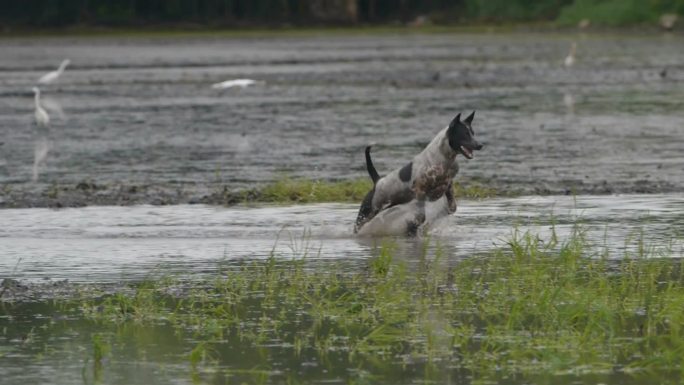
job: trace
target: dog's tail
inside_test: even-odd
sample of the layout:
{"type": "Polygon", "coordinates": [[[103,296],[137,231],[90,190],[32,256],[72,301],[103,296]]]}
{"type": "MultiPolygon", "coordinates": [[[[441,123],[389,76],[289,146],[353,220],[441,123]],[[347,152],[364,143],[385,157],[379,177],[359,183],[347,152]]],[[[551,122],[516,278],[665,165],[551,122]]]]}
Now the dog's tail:
{"type": "Polygon", "coordinates": [[[373,145],[370,145],[365,148],[365,154],[366,164],[367,170],[374,184],[380,179],[380,177],[373,164],[371,158],[370,153],[372,146],[373,145]]]}

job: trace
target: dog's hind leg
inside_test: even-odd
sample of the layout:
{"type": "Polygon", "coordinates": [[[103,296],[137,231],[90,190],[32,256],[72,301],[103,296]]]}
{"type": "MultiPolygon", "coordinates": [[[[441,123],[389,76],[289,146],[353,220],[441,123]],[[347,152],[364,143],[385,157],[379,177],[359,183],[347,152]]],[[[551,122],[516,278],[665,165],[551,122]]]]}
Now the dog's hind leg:
{"type": "Polygon", "coordinates": [[[361,204],[358,215],[356,220],[354,229],[354,233],[357,233],[358,231],[366,222],[374,217],[376,213],[373,212],[372,203],[375,191],[374,187],[365,197],[361,204]]]}

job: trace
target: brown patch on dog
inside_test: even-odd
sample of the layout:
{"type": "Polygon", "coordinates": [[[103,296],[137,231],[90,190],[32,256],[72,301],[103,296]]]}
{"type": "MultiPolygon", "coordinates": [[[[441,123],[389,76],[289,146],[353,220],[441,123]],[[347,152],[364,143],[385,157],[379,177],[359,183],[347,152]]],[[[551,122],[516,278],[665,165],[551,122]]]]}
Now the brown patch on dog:
{"type": "Polygon", "coordinates": [[[433,201],[443,197],[449,186],[450,180],[444,168],[440,165],[436,165],[428,168],[416,178],[413,185],[413,189],[416,195],[416,199],[433,201]]]}

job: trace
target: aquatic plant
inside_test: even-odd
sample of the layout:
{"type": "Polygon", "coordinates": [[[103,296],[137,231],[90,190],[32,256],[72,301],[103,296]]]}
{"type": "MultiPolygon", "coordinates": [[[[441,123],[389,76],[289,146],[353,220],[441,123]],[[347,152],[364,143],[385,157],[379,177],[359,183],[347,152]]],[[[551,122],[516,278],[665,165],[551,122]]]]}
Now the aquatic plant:
{"type": "MultiPolygon", "coordinates": [[[[600,376],[604,382],[619,382],[628,377],[636,381],[654,376],[672,379],[682,378],[684,357],[684,309],[684,276],[681,262],[651,254],[645,246],[616,260],[603,253],[587,254],[591,249],[579,225],[570,237],[561,242],[554,234],[548,241],[529,233],[514,233],[507,247],[490,254],[457,261],[445,261],[439,249],[431,256],[425,246],[415,262],[395,260],[393,243],[383,243],[365,266],[344,266],[274,258],[235,265],[213,280],[190,285],[171,281],[134,287],[131,292],[84,302],[83,308],[90,319],[104,325],[167,323],[180,333],[199,341],[189,358],[194,368],[202,363],[205,352],[210,350],[216,366],[226,365],[236,373],[256,369],[233,360],[236,349],[269,352],[261,362],[265,366],[287,357],[324,363],[324,369],[355,368],[359,370],[345,375],[351,382],[368,375],[388,383],[421,372],[428,380],[447,380],[528,382],[540,376],[562,378],[600,376]],[[174,295],[174,286],[185,287],[182,295],[174,295]]],[[[269,373],[274,381],[283,373],[259,369],[255,373],[269,373]]]]}
{"type": "MultiPolygon", "coordinates": [[[[651,248],[641,234],[635,234],[622,255],[613,255],[585,240],[585,229],[578,224],[569,236],[561,238],[555,232],[544,238],[531,233],[513,232],[506,246],[491,253],[458,259],[446,258],[442,248],[428,241],[414,244],[413,258],[406,260],[404,246],[390,239],[376,245],[366,260],[329,262],[311,257],[286,259],[274,254],[266,260],[222,262],[213,278],[187,280],[169,277],[130,284],[113,292],[84,290],[82,298],[58,298],[39,304],[5,302],[0,309],[0,341],[22,341],[3,350],[8,356],[64,334],[73,336],[73,330],[86,330],[87,376],[103,383],[107,374],[102,365],[109,356],[113,362],[151,358],[156,348],[162,360],[178,360],[194,383],[246,382],[250,383],[309,382],[335,378],[351,383],[450,382],[465,383],[597,382],[608,383],[677,383],[684,378],[684,309],[684,268],[680,260],[670,258],[667,250],[651,248]],[[32,322],[16,322],[31,313],[42,314],[32,322]],[[32,338],[17,338],[28,332],[32,338]]],[[[38,346],[33,351],[42,358],[60,354],[78,354],[73,342],[66,347],[70,353],[38,346]]],[[[305,256],[305,245],[297,249],[305,256]]]]}
{"type": "Polygon", "coordinates": [[[92,337],[93,345],[93,360],[96,365],[100,365],[103,359],[110,353],[111,349],[108,343],[106,343],[101,335],[97,334],[92,337]]]}

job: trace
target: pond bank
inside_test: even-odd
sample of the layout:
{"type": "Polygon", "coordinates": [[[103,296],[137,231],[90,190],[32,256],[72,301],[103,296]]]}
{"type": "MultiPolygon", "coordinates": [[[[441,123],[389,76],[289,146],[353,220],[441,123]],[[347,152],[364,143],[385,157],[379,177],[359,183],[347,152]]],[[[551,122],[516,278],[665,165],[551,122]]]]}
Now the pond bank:
{"type": "MultiPolygon", "coordinates": [[[[238,204],[257,204],[262,203],[285,204],[310,203],[360,203],[367,192],[371,190],[372,184],[369,179],[361,179],[341,181],[326,181],[283,178],[275,182],[251,189],[232,190],[227,185],[216,185],[212,187],[192,185],[164,186],[127,185],[123,184],[107,185],[99,185],[89,181],[84,181],[74,185],[52,185],[28,191],[22,188],[16,190],[9,186],[0,189],[0,208],[49,207],[53,208],[95,206],[123,206],[147,204],[152,205],[203,204],[230,206],[238,204]]],[[[513,193],[505,193],[478,183],[472,183],[465,186],[455,183],[455,192],[460,199],[467,199],[514,195],[513,193]]]]}
{"type": "MultiPolygon", "coordinates": [[[[283,178],[271,183],[267,183],[255,188],[231,188],[227,185],[219,184],[198,185],[194,184],[173,184],[153,185],[122,183],[100,184],[90,181],[84,181],[74,184],[60,184],[28,186],[22,185],[10,185],[0,186],[0,208],[16,208],[47,207],[52,208],[98,206],[167,205],[198,204],[229,206],[244,204],[360,203],[367,192],[373,187],[369,179],[358,179],[334,181],[283,178]]],[[[679,191],[677,187],[673,185],[645,180],[626,183],[622,186],[610,186],[606,184],[582,184],[572,188],[554,188],[550,186],[531,186],[527,189],[512,188],[496,182],[471,180],[463,183],[456,182],[454,186],[457,199],[483,199],[495,197],[510,197],[526,195],[597,195],[620,194],[652,194],[671,193],[679,191]]]]}

